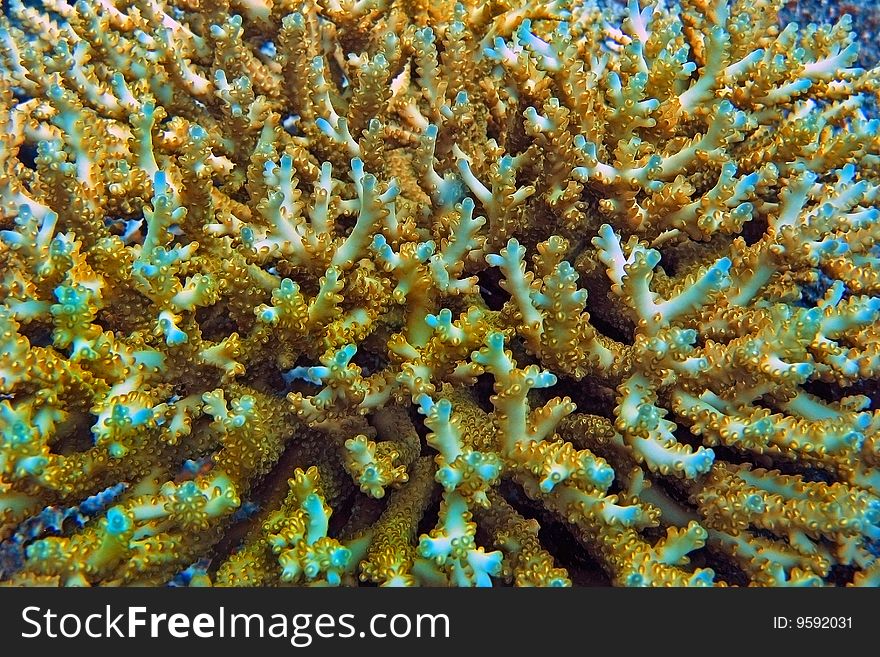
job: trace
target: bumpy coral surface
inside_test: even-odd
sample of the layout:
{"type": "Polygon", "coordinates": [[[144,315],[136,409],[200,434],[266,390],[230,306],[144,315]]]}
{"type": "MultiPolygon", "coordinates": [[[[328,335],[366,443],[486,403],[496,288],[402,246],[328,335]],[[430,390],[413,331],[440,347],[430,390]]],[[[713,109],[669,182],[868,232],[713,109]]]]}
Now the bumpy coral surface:
{"type": "Polygon", "coordinates": [[[557,586],[604,581],[619,585],[877,585],[880,581],[880,251],[880,136],[863,110],[880,89],[880,69],[861,69],[848,17],[832,25],[778,26],[779,0],[683,0],[679,8],[632,0],[619,26],[576,0],[132,0],[8,0],[0,17],[0,578],[12,584],[358,585],[557,586]]]}

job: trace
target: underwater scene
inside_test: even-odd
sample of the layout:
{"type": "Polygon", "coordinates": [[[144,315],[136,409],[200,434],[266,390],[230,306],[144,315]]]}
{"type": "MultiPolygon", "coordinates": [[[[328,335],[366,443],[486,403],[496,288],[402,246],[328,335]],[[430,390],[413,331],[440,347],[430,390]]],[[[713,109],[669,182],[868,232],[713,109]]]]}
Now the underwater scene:
{"type": "Polygon", "coordinates": [[[880,567],[880,2],[761,0],[3,0],[0,12],[0,586],[625,586],[879,586],[880,567]]]}

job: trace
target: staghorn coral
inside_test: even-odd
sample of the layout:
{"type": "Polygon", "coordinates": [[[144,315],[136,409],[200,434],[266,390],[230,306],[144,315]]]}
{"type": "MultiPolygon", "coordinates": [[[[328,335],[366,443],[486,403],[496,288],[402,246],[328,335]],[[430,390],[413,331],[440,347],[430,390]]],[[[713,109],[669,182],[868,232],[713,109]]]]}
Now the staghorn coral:
{"type": "Polygon", "coordinates": [[[834,25],[777,27],[778,1],[685,0],[676,8],[631,0],[620,26],[577,1],[233,0],[45,0],[38,6],[10,0],[0,22],[0,541],[0,578],[11,584],[108,585],[184,582],[202,585],[482,585],[565,586],[586,580],[578,565],[588,560],[614,585],[878,585],[880,525],[880,251],[880,135],[863,110],[880,91],[880,70],[855,67],[858,50],[846,16],[834,25]]]}

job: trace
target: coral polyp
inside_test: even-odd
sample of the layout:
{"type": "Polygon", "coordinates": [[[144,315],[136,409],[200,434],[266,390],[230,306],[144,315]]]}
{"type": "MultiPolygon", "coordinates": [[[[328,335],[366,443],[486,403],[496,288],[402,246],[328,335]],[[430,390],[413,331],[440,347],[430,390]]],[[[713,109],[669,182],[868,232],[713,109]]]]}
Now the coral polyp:
{"type": "Polygon", "coordinates": [[[778,26],[779,0],[684,0],[678,5],[630,0],[620,25],[578,0],[79,0],[8,1],[0,18],[0,580],[12,585],[200,585],[565,586],[602,581],[621,586],[880,585],[880,134],[869,110],[880,89],[880,68],[861,68],[849,17],[832,25],[778,26]]]}

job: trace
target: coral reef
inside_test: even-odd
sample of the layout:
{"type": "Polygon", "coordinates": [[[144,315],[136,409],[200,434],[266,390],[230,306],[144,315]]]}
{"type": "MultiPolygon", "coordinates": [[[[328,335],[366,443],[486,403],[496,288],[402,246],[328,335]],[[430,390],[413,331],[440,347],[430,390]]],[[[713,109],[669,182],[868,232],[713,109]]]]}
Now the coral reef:
{"type": "Polygon", "coordinates": [[[880,68],[863,69],[848,16],[831,25],[779,26],[780,0],[684,0],[677,6],[630,0],[620,24],[577,0],[79,0],[6,1],[0,21],[0,578],[10,585],[204,585],[563,586],[601,581],[624,586],[880,585],[880,202],[880,135],[864,110],[880,92],[880,68]]]}
{"type": "Polygon", "coordinates": [[[873,0],[850,0],[842,2],[835,2],[831,0],[788,0],[780,13],[780,20],[785,21],[796,21],[803,24],[829,22],[839,19],[846,14],[852,17],[854,30],[860,43],[860,53],[858,63],[864,66],[869,66],[880,59],[880,46],[875,37],[880,26],[880,6],[873,0]]]}

